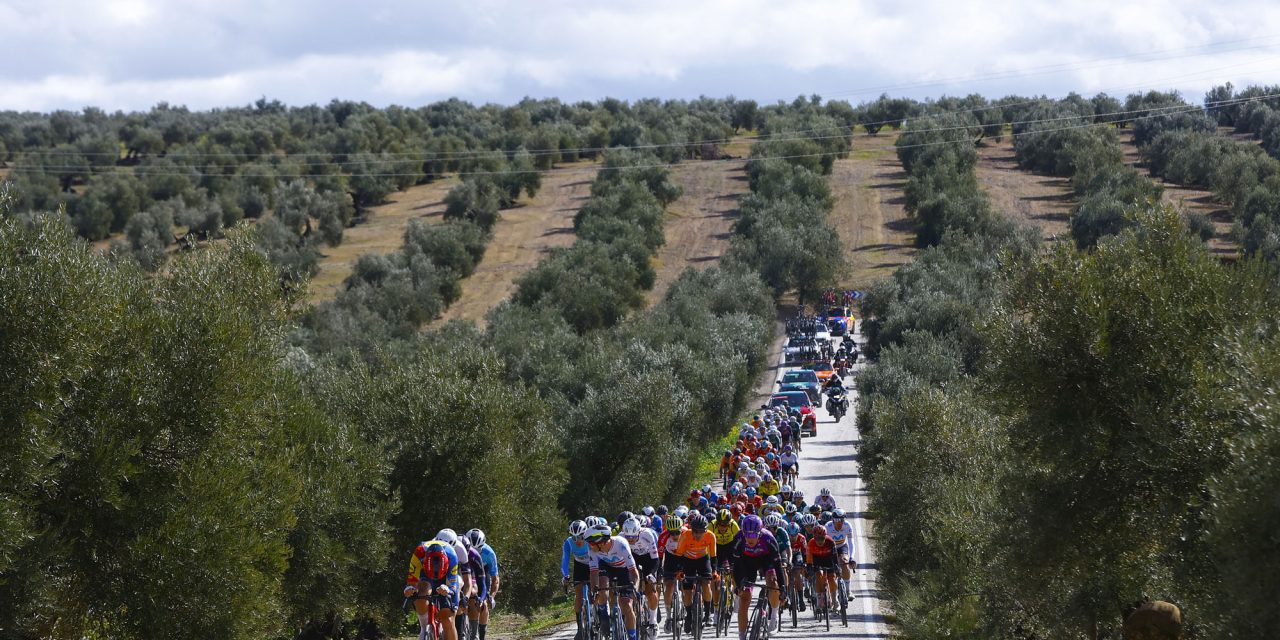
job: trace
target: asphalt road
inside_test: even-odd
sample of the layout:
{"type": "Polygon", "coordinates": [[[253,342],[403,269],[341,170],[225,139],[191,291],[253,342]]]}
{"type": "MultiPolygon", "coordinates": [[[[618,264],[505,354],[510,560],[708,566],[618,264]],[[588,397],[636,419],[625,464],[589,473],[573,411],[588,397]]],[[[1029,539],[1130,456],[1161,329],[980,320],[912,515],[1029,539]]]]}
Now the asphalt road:
{"type": "MultiPolygon", "coordinates": [[[[886,602],[877,586],[878,571],[872,544],[872,522],[867,517],[868,494],[859,472],[856,454],[862,442],[855,420],[856,393],[849,376],[845,384],[850,387],[851,409],[838,423],[823,408],[819,409],[818,436],[804,439],[798,488],[804,492],[807,501],[812,503],[823,487],[830,489],[839,507],[847,512],[855,534],[855,555],[857,569],[851,580],[847,627],[841,625],[838,615],[833,617],[830,631],[820,628],[809,609],[801,613],[797,627],[792,629],[789,613],[784,612],[782,629],[771,634],[771,638],[797,638],[864,639],[889,638],[890,630],[884,616],[886,602]]],[[[575,626],[568,625],[550,637],[556,640],[572,640],[575,626]]],[[[790,368],[778,365],[776,377],[780,379],[790,368]]],[[[704,639],[714,638],[714,630],[708,627],[704,631],[704,639]]],[[[736,620],[731,628],[729,640],[736,640],[736,620]]],[[[859,322],[853,338],[861,342],[859,322]]],[[[859,371],[866,363],[860,362],[854,369],[859,371]]],[[[659,639],[671,637],[660,631],[659,639]]]]}

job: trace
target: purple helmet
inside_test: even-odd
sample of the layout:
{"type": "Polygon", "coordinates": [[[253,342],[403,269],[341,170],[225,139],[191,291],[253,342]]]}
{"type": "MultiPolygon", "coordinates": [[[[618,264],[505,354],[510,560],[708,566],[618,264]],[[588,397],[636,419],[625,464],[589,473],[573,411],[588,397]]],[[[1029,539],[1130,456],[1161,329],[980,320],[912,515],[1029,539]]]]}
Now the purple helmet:
{"type": "Polygon", "coordinates": [[[762,521],[757,515],[743,515],[740,525],[740,529],[744,536],[754,537],[759,535],[762,529],[762,521]]]}

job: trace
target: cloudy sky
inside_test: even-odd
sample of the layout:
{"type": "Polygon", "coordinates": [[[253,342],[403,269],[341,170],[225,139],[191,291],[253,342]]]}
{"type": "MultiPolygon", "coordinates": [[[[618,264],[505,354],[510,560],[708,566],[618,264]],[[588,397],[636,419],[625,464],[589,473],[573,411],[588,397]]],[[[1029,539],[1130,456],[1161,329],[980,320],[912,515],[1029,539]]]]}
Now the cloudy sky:
{"type": "Polygon", "coordinates": [[[201,108],[245,104],[265,95],[292,104],[324,103],[335,97],[387,104],[418,105],[453,96],[476,102],[512,103],[525,96],[577,99],[737,95],[767,102],[815,93],[856,103],[886,93],[916,97],[977,93],[993,97],[1009,94],[1124,93],[1147,88],[1178,89],[1194,100],[1213,84],[1280,83],[1280,2],[1105,0],[1076,1],[824,0],[648,0],[644,1],[488,0],[0,0],[0,109],[45,110],[93,105],[109,109],[145,109],[161,101],[201,108]]]}

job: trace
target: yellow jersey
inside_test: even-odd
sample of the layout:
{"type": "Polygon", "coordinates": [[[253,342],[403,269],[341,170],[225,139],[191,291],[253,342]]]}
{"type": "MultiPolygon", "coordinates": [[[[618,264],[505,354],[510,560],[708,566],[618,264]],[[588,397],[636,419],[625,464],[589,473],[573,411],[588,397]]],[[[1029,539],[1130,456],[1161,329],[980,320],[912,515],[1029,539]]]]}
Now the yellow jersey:
{"type": "Polygon", "coordinates": [[[731,519],[727,525],[721,525],[718,521],[713,521],[708,527],[714,536],[718,545],[727,545],[731,543],[740,530],[739,523],[731,519]]]}

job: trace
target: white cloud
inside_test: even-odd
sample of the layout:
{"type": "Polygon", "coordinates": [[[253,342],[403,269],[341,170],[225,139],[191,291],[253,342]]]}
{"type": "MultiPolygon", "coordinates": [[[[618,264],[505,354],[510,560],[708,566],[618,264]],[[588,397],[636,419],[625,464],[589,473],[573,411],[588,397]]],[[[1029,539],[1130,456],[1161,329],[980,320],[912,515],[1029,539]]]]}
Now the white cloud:
{"type": "Polygon", "coordinates": [[[343,0],[69,0],[0,2],[0,108],[34,109],[73,108],[91,104],[112,108],[145,108],[161,100],[200,108],[245,103],[264,95],[292,103],[325,102],[333,98],[416,104],[455,95],[471,100],[512,102],[529,92],[580,99],[624,92],[619,97],[698,95],[707,84],[767,100],[806,92],[860,101],[884,90],[911,95],[1092,92],[1151,86],[1200,89],[1221,82],[1273,81],[1267,61],[1280,47],[1280,4],[1232,2],[1078,0],[1065,2],[815,0],[782,3],[759,0],[656,0],[646,3],[517,2],[509,0],[476,0],[449,4],[385,0],[366,8],[343,0]],[[1137,54],[1269,36],[1262,40],[1145,61],[1137,54]],[[1110,56],[1126,56],[1110,64],[1095,61],[1110,56]]]}

